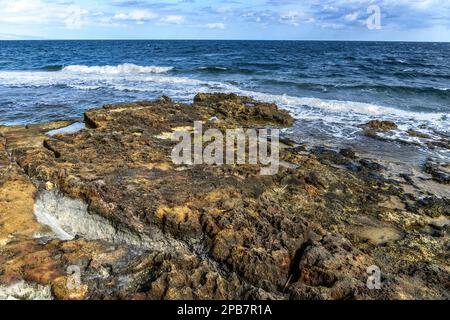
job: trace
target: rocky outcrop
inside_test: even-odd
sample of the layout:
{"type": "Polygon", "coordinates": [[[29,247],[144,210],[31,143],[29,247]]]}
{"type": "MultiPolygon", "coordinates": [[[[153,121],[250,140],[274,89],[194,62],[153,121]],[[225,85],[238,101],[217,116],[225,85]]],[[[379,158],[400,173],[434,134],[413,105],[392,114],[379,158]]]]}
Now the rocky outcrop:
{"type": "Polygon", "coordinates": [[[432,159],[428,159],[425,164],[424,168],[425,172],[430,174],[434,180],[443,184],[450,184],[450,163],[441,163],[437,162],[432,159]]]}
{"type": "Polygon", "coordinates": [[[372,120],[367,123],[359,126],[359,127],[363,129],[363,132],[366,136],[374,138],[383,140],[378,133],[382,133],[389,132],[398,128],[396,124],[394,122],[385,120],[372,120]]]}
{"type": "Polygon", "coordinates": [[[363,128],[367,130],[380,131],[389,131],[397,129],[397,125],[393,122],[392,121],[380,120],[373,120],[361,126],[363,128]]]}
{"type": "MultiPolygon", "coordinates": [[[[336,151],[321,147],[309,151],[285,144],[281,150],[281,161],[287,164],[274,176],[261,176],[259,165],[176,165],[170,160],[171,151],[177,142],[170,139],[172,133],[181,129],[192,130],[193,121],[202,121],[205,129],[214,128],[221,130],[238,127],[286,126],[293,123],[292,117],[272,104],[261,103],[247,97],[221,94],[198,94],[191,105],[178,103],[165,96],[155,101],[105,106],[85,113],[86,128],[76,133],[45,136],[47,126],[1,127],[0,158],[4,178],[0,187],[1,214],[0,233],[0,288],[14,285],[22,281],[39,289],[51,288],[52,297],[59,299],[350,299],[449,298],[450,286],[444,280],[448,274],[448,227],[442,227],[439,234],[427,232],[435,205],[420,203],[420,197],[404,191],[402,184],[384,176],[386,167],[359,157],[351,150],[336,151]],[[368,290],[367,285],[367,268],[376,264],[383,273],[381,290],[368,290]],[[74,275],[67,272],[79,269],[80,286],[68,286],[74,275]]],[[[439,211],[439,216],[449,217],[446,209],[439,211]]],[[[445,208],[448,199],[434,199],[443,202],[445,208]]]]}
{"type": "Polygon", "coordinates": [[[234,94],[216,94],[200,93],[194,99],[194,106],[207,106],[213,109],[219,117],[223,117],[229,121],[233,119],[239,122],[241,125],[248,121],[253,125],[260,123],[267,125],[269,124],[290,126],[293,124],[294,120],[287,111],[279,109],[275,104],[257,102],[249,97],[238,96],[234,94]]]}
{"type": "Polygon", "coordinates": [[[428,134],[411,129],[410,128],[407,132],[409,136],[414,137],[420,138],[423,139],[429,139],[431,138],[429,134],[428,134]]]}

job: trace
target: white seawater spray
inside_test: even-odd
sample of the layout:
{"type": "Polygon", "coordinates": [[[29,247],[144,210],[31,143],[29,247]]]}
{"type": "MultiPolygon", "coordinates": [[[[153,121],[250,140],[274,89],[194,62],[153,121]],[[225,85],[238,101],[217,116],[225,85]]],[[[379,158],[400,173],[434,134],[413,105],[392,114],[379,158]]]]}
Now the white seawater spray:
{"type": "Polygon", "coordinates": [[[123,64],[115,66],[89,66],[75,65],[67,66],[60,71],[52,72],[34,71],[0,71],[0,86],[22,87],[26,88],[59,87],[80,91],[79,95],[95,90],[101,90],[119,96],[125,95],[127,100],[133,99],[138,100],[143,98],[148,99],[164,94],[182,102],[190,102],[197,92],[223,92],[249,96],[264,102],[272,102],[289,111],[296,118],[304,122],[318,122],[317,127],[328,134],[337,138],[352,139],[359,130],[357,126],[370,120],[376,119],[391,120],[397,123],[401,131],[402,139],[417,139],[408,136],[407,129],[413,129],[421,131],[432,136],[434,131],[450,135],[450,124],[445,113],[430,113],[402,110],[389,106],[353,101],[334,100],[309,97],[304,97],[282,94],[273,94],[244,89],[240,85],[223,82],[167,74],[173,67],[153,66],[140,66],[132,64],[123,64]]]}
{"type": "MultiPolygon", "coordinates": [[[[269,102],[277,103],[288,108],[293,108],[291,111],[295,114],[299,111],[297,107],[307,106],[327,111],[338,114],[344,112],[349,112],[362,115],[366,115],[376,117],[390,116],[425,121],[433,121],[440,120],[446,115],[443,113],[426,113],[407,111],[389,107],[374,104],[351,101],[331,100],[307,97],[298,97],[286,95],[275,95],[251,91],[239,90],[240,94],[251,96],[258,100],[269,102]]],[[[316,115],[319,117],[322,115],[316,115]]]]}
{"type": "Polygon", "coordinates": [[[228,83],[165,75],[148,75],[152,73],[165,73],[173,69],[172,67],[150,66],[139,66],[132,64],[123,64],[116,66],[88,66],[74,65],[65,67],[61,72],[54,72],[4,71],[0,72],[0,85],[24,87],[35,87],[65,85],[71,88],[83,91],[95,90],[103,88],[118,91],[156,92],[160,89],[176,93],[176,96],[183,96],[190,99],[197,93],[201,91],[211,92],[215,91],[235,93],[250,96],[258,100],[276,103],[292,112],[294,116],[301,118],[307,117],[311,119],[323,119],[323,114],[317,111],[321,110],[331,114],[339,115],[351,113],[362,116],[379,117],[388,116],[421,121],[441,121],[446,115],[442,113],[427,113],[408,111],[386,106],[360,102],[331,100],[309,97],[302,97],[287,95],[280,95],[242,89],[238,86],[228,83]]]}
{"type": "Polygon", "coordinates": [[[105,65],[107,66],[96,66],[74,65],[70,65],[63,68],[62,72],[87,73],[112,74],[118,74],[149,73],[165,73],[170,71],[174,69],[173,67],[151,66],[141,66],[134,64],[126,63],[115,66],[105,65]]]}

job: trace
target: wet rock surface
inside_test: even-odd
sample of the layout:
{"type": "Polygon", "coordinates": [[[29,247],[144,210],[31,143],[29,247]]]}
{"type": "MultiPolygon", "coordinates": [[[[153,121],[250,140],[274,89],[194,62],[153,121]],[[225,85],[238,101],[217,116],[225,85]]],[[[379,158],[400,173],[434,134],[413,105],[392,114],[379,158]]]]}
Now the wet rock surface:
{"type": "Polygon", "coordinates": [[[450,163],[442,163],[435,161],[432,159],[428,159],[425,164],[424,168],[425,172],[431,175],[434,180],[440,183],[445,184],[450,184],[450,163]]]}
{"type": "Polygon", "coordinates": [[[393,122],[392,121],[380,120],[373,120],[361,126],[363,128],[367,130],[380,131],[389,131],[397,129],[397,125],[393,122]]]}
{"type": "MultiPolygon", "coordinates": [[[[384,135],[388,133],[390,133],[398,128],[397,124],[391,121],[385,120],[373,120],[359,126],[363,131],[363,135],[367,136],[367,137],[383,141],[389,141],[384,135]]],[[[400,140],[398,141],[404,143],[404,141],[400,140]]]]}
{"type": "Polygon", "coordinates": [[[351,150],[331,150],[318,146],[310,151],[287,145],[281,149],[281,160],[293,166],[284,167],[274,176],[261,176],[259,165],[176,165],[170,160],[171,151],[177,142],[169,139],[175,131],[192,129],[194,121],[203,121],[204,128],[283,127],[293,124],[292,116],[272,104],[260,103],[249,98],[222,94],[199,94],[192,105],[178,103],[165,96],[153,101],[108,106],[86,112],[85,121],[87,128],[77,132],[49,136],[44,133],[69,125],[57,123],[28,127],[0,127],[0,295],[21,298],[12,288],[21,282],[36,290],[35,296],[51,293],[52,298],[61,299],[391,299],[450,298],[449,265],[448,260],[450,202],[448,197],[438,197],[416,184],[415,180],[393,179],[385,174],[386,167],[371,160],[360,158],[351,150]],[[52,227],[38,222],[35,215],[36,206],[62,227],[70,226],[72,236],[62,239],[52,227]],[[377,265],[383,274],[381,290],[368,290],[367,285],[367,267],[377,265]],[[93,234],[85,222],[87,215],[102,226],[93,234]],[[74,275],[69,272],[74,267],[79,270],[80,286],[68,286],[74,275]]]}

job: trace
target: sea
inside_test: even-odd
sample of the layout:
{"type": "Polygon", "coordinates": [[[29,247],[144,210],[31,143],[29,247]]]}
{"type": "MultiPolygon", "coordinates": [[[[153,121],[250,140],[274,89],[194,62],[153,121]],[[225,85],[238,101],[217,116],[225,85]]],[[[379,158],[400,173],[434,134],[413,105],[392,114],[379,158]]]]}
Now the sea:
{"type": "Polygon", "coordinates": [[[284,134],[299,143],[318,144],[333,147],[351,147],[358,151],[401,161],[418,163],[430,157],[449,162],[450,118],[450,43],[371,42],[303,41],[211,41],[170,40],[106,41],[0,41],[0,125],[12,125],[38,123],[64,119],[81,120],[84,111],[107,104],[154,99],[164,94],[179,102],[190,102],[198,92],[230,92],[277,104],[290,112],[297,120],[293,128],[282,130],[284,134]],[[373,139],[364,135],[360,125],[374,119],[394,121],[398,126],[397,130],[380,134],[380,139],[373,139]]]}

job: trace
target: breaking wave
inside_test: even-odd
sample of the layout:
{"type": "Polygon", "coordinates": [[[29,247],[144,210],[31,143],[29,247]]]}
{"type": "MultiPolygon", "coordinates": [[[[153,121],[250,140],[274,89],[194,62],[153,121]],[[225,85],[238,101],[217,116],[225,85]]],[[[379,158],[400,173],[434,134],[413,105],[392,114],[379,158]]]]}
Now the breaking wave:
{"type": "Polygon", "coordinates": [[[141,66],[134,64],[126,63],[115,66],[108,66],[110,65],[102,66],[96,66],[74,65],[70,65],[63,68],[62,71],[66,72],[83,73],[111,74],[122,74],[145,73],[165,73],[170,71],[174,69],[173,67],[151,66],[141,66]]]}
{"type": "Polygon", "coordinates": [[[54,71],[52,72],[60,71],[64,69],[64,65],[47,65],[43,67],[38,69],[38,70],[45,71],[54,71]]]}

